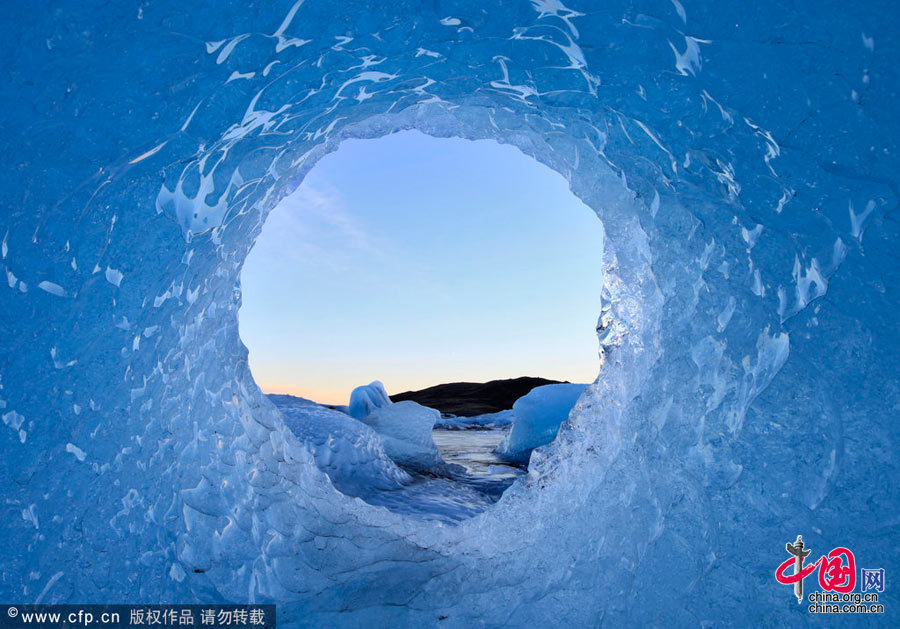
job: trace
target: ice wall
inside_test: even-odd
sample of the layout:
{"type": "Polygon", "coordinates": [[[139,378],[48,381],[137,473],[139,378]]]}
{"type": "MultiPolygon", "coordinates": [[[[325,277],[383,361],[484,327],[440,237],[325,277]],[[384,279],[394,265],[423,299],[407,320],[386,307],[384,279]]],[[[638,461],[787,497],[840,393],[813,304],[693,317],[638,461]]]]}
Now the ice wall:
{"type": "MultiPolygon", "coordinates": [[[[772,575],[798,532],[815,552],[846,544],[863,561],[898,575],[898,232],[897,8],[894,3],[608,1],[391,2],[280,1],[258,4],[161,0],[141,3],[62,2],[9,4],[1,28],[2,97],[0,263],[6,282],[0,295],[0,484],[3,488],[2,599],[45,602],[234,600],[277,600],[283,623],[340,625],[511,626],[747,623],[803,625],[812,621],[772,575]],[[528,478],[488,511],[456,527],[413,522],[335,491],[253,382],[237,329],[240,266],[267,213],[321,157],[346,137],[374,137],[402,128],[510,143],[562,173],[604,224],[604,301],[599,306],[603,369],[556,443],[535,453],[528,478]]],[[[896,624],[900,601],[888,587],[885,624],[896,624]]]]}

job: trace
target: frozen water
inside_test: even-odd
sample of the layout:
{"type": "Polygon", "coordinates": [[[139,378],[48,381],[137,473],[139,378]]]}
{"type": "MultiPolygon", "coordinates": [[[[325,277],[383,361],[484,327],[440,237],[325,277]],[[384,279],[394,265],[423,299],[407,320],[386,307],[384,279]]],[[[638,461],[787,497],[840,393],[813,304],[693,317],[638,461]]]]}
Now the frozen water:
{"type": "MultiPolygon", "coordinates": [[[[56,602],[277,601],[281,626],[655,626],[812,625],[817,622],[772,575],[798,533],[816,554],[843,544],[860,565],[900,573],[897,532],[900,421],[897,241],[900,167],[898,5],[886,0],[865,3],[628,1],[392,2],[364,11],[359,3],[317,1],[92,3],[61,0],[51,12],[40,3],[6,3],[0,42],[3,103],[0,248],[0,380],[3,600],[56,602]],[[533,452],[528,471],[496,504],[455,526],[398,514],[339,492],[252,379],[237,328],[240,268],[269,211],[345,138],[375,137],[411,127],[429,134],[506,142],[561,173],[603,223],[603,291],[597,310],[602,369],[552,443],[533,452]]],[[[900,598],[888,585],[880,625],[900,625],[900,598]]]]}
{"type": "Polygon", "coordinates": [[[436,422],[434,426],[442,428],[454,430],[463,430],[473,428],[500,428],[509,427],[513,420],[513,413],[512,409],[497,412],[468,417],[460,417],[454,416],[440,417],[436,422]]]}
{"type": "Polygon", "coordinates": [[[446,462],[463,466],[469,475],[504,477],[513,479],[523,475],[524,471],[522,467],[509,465],[507,461],[501,460],[495,452],[497,447],[506,435],[506,431],[501,429],[469,429],[465,430],[453,429],[434,429],[433,438],[443,457],[446,462]]]}
{"type": "Polygon", "coordinates": [[[569,418],[570,412],[588,385],[567,383],[540,386],[533,389],[514,403],[512,426],[502,442],[498,445],[497,452],[505,459],[519,463],[527,463],[532,451],[536,448],[548,444],[555,439],[561,424],[569,418]]]}
{"type": "Polygon", "coordinates": [[[390,406],[392,402],[387,394],[383,385],[380,381],[375,381],[369,384],[357,387],[351,392],[350,401],[348,408],[349,414],[356,419],[363,419],[379,408],[390,406]]]}

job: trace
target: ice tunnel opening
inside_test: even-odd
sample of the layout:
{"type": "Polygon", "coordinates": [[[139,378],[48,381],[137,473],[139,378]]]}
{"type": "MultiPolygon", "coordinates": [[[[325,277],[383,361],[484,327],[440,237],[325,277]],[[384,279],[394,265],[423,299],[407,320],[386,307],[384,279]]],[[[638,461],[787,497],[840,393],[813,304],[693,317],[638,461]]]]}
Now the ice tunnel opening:
{"type": "Polygon", "coordinates": [[[488,139],[437,138],[411,129],[373,139],[349,139],[316,163],[297,188],[270,212],[241,270],[240,336],[248,349],[252,377],[281,413],[287,427],[306,447],[339,492],[417,519],[457,523],[489,508],[526,471],[532,451],[551,443],[585,388],[596,379],[599,366],[595,331],[602,281],[604,230],[596,214],[572,193],[564,177],[511,146],[488,139]]]}

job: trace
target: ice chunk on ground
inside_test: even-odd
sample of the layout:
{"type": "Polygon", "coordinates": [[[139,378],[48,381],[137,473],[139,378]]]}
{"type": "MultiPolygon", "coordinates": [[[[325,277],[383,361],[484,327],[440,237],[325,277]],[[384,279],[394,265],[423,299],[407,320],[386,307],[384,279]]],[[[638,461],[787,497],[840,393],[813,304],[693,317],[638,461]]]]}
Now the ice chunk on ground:
{"type": "Polygon", "coordinates": [[[314,455],[317,466],[327,473],[335,487],[345,494],[362,497],[370,496],[375,492],[400,488],[411,480],[410,476],[396,465],[386,453],[379,436],[371,427],[343,413],[313,404],[291,404],[279,406],[287,427],[303,441],[314,455]]]}
{"type": "Polygon", "coordinates": [[[372,413],[375,409],[391,405],[392,403],[385,390],[383,384],[379,381],[374,381],[368,385],[361,386],[354,389],[351,394],[349,408],[349,414],[356,419],[361,419],[372,413]]]}
{"type": "Polygon", "coordinates": [[[513,410],[514,418],[510,432],[498,448],[498,454],[511,461],[522,463],[527,462],[533,450],[554,440],[562,422],[567,420],[570,412],[587,385],[566,383],[537,387],[514,403],[513,410]]]}
{"type": "MultiPolygon", "coordinates": [[[[432,438],[432,430],[440,415],[438,411],[411,401],[402,401],[377,408],[361,421],[375,429],[380,435],[387,455],[398,464],[418,470],[436,470],[446,467],[432,438]]],[[[366,387],[359,387],[355,392],[366,387]]]]}
{"type": "MultiPolygon", "coordinates": [[[[420,520],[429,520],[452,524],[476,515],[495,502],[513,479],[503,478],[498,482],[468,476],[462,466],[445,464],[443,460],[423,459],[417,467],[429,473],[411,475],[396,465],[385,451],[381,437],[374,429],[344,413],[296,396],[269,394],[269,398],[279,408],[286,424],[310,449],[319,468],[326,472],[336,488],[343,493],[361,498],[370,504],[420,520]],[[434,472],[440,473],[444,477],[434,477],[434,472]]],[[[400,403],[398,411],[391,405],[387,413],[396,419],[400,414],[416,416],[415,425],[426,426],[424,418],[432,416],[432,410],[426,407],[410,408],[411,403],[400,403]]],[[[407,452],[413,450],[409,444],[400,446],[407,452]]],[[[392,445],[397,446],[397,440],[391,440],[392,445]]],[[[427,443],[421,450],[427,451],[427,443]]]]}

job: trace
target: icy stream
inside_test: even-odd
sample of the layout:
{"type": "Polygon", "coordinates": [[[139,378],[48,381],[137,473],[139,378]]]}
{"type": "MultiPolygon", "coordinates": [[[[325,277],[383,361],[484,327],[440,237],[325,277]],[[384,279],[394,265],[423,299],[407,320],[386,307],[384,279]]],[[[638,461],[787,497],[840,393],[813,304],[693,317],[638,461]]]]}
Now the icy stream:
{"type": "Polygon", "coordinates": [[[498,457],[495,451],[509,430],[457,430],[435,429],[432,434],[436,444],[446,462],[464,466],[469,475],[476,477],[483,477],[499,479],[514,479],[524,474],[524,470],[512,465],[498,457]]]}
{"type": "Polygon", "coordinates": [[[368,502],[417,519],[454,523],[470,518],[490,507],[515,480],[525,474],[525,470],[505,463],[493,452],[505,435],[507,430],[454,430],[434,429],[433,438],[445,462],[463,467],[445,477],[437,477],[424,474],[412,473],[413,482],[399,489],[370,495],[364,499],[368,502]]]}

